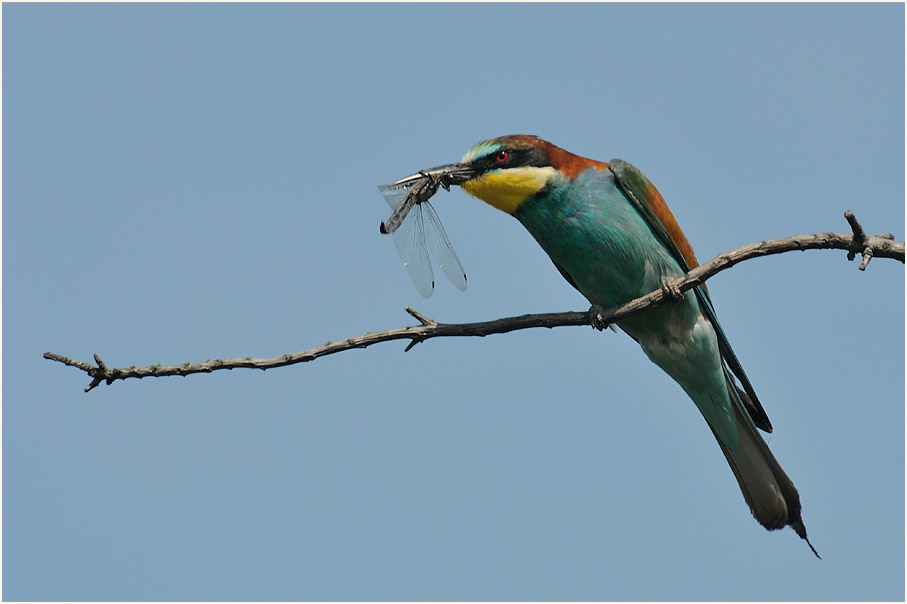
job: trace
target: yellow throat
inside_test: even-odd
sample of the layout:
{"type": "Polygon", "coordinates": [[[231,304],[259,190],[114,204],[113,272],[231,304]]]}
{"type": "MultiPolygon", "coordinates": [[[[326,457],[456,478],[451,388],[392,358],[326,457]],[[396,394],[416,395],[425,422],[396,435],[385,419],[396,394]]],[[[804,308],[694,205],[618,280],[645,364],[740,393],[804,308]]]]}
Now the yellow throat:
{"type": "Polygon", "coordinates": [[[509,214],[513,214],[524,201],[541,190],[549,180],[556,174],[557,170],[550,166],[541,167],[525,166],[521,167],[489,171],[481,176],[461,184],[461,186],[466,192],[509,214]]]}

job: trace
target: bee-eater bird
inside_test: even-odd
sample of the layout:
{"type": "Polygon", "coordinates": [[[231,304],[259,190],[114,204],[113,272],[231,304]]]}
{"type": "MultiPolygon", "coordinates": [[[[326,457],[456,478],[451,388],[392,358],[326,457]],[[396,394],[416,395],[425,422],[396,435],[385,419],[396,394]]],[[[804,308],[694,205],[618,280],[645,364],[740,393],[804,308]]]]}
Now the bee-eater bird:
{"type": "MultiPolygon", "coordinates": [[[[423,171],[421,175],[436,175],[445,187],[453,184],[515,218],[530,232],[568,282],[596,306],[608,308],[622,304],[670,284],[672,280],[698,265],[691,246],[656,187],[634,166],[618,159],[607,163],[578,156],[532,135],[511,135],[480,142],[471,148],[459,163],[423,171]]],[[[816,551],[808,541],[797,490],[756,430],[772,431],[772,426],[717,319],[705,285],[677,295],[677,299],[616,322],[619,328],[640,344],[647,357],[671,376],[694,402],[711,429],[734,474],[752,514],[766,529],[773,530],[789,526],[816,551]]]]}

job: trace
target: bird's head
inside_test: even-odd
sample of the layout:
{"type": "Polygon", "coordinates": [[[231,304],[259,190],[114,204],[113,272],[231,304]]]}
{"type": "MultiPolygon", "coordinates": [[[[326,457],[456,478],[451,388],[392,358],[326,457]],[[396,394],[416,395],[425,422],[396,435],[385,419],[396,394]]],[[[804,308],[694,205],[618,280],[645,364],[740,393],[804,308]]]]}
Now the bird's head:
{"type": "Polygon", "coordinates": [[[459,185],[470,194],[505,212],[513,214],[523,202],[540,192],[555,178],[571,179],[586,169],[593,168],[603,170],[608,168],[608,164],[575,155],[533,135],[509,135],[477,143],[465,154],[460,163],[433,169],[428,172],[443,171],[448,175],[447,183],[459,185]]]}

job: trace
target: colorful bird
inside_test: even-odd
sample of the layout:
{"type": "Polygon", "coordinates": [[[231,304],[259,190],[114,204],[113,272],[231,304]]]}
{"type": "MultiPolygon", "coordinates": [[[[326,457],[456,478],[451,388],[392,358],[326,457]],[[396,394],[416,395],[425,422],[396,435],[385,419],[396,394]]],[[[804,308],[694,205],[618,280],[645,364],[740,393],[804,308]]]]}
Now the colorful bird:
{"type": "MultiPolygon", "coordinates": [[[[458,185],[470,194],[517,218],[546,252],[562,275],[596,307],[614,307],[670,284],[672,280],[698,265],[691,246],[659,192],[638,169],[623,161],[601,162],[578,156],[532,135],[512,135],[479,142],[457,163],[420,172],[445,186],[458,185]]],[[[617,322],[618,327],[639,343],[646,355],[677,382],[696,405],[710,427],[737,480],[753,516],[769,531],[789,526],[818,554],[808,541],[797,490],[756,430],[772,431],[771,424],[719,323],[704,284],[677,296],[674,300],[617,322]]]]}

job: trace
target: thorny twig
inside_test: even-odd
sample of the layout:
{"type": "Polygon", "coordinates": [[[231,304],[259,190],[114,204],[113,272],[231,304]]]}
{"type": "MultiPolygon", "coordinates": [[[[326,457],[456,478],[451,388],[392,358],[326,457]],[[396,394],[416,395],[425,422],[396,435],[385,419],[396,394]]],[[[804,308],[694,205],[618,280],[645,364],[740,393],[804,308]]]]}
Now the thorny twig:
{"type": "Polygon", "coordinates": [[[439,323],[408,307],[407,312],[419,321],[419,325],[368,333],[278,357],[257,359],[252,357],[220,359],[177,365],[155,365],[143,367],[108,368],[98,355],[94,355],[95,365],[50,352],[44,354],[44,358],[77,368],[90,375],[91,381],[84,391],[90,391],[102,383],[111,384],[115,381],[130,378],[159,377],[211,372],[219,369],[253,368],[263,370],[311,361],[323,356],[393,340],[410,340],[405,350],[409,351],[417,344],[432,338],[452,336],[484,336],[531,328],[588,325],[600,328],[659,304],[702,283],[719,272],[747,259],[798,250],[819,249],[842,249],[848,251],[847,258],[852,261],[858,252],[863,257],[859,270],[865,270],[871,258],[890,258],[905,262],[905,243],[894,241],[893,235],[886,234],[868,237],[852,212],[848,211],[845,215],[854,235],[831,233],[800,235],[749,244],[719,255],[710,261],[667,283],[657,290],[618,307],[607,309],[593,307],[592,311],[524,315],[483,322],[456,324],[439,323]]]}

